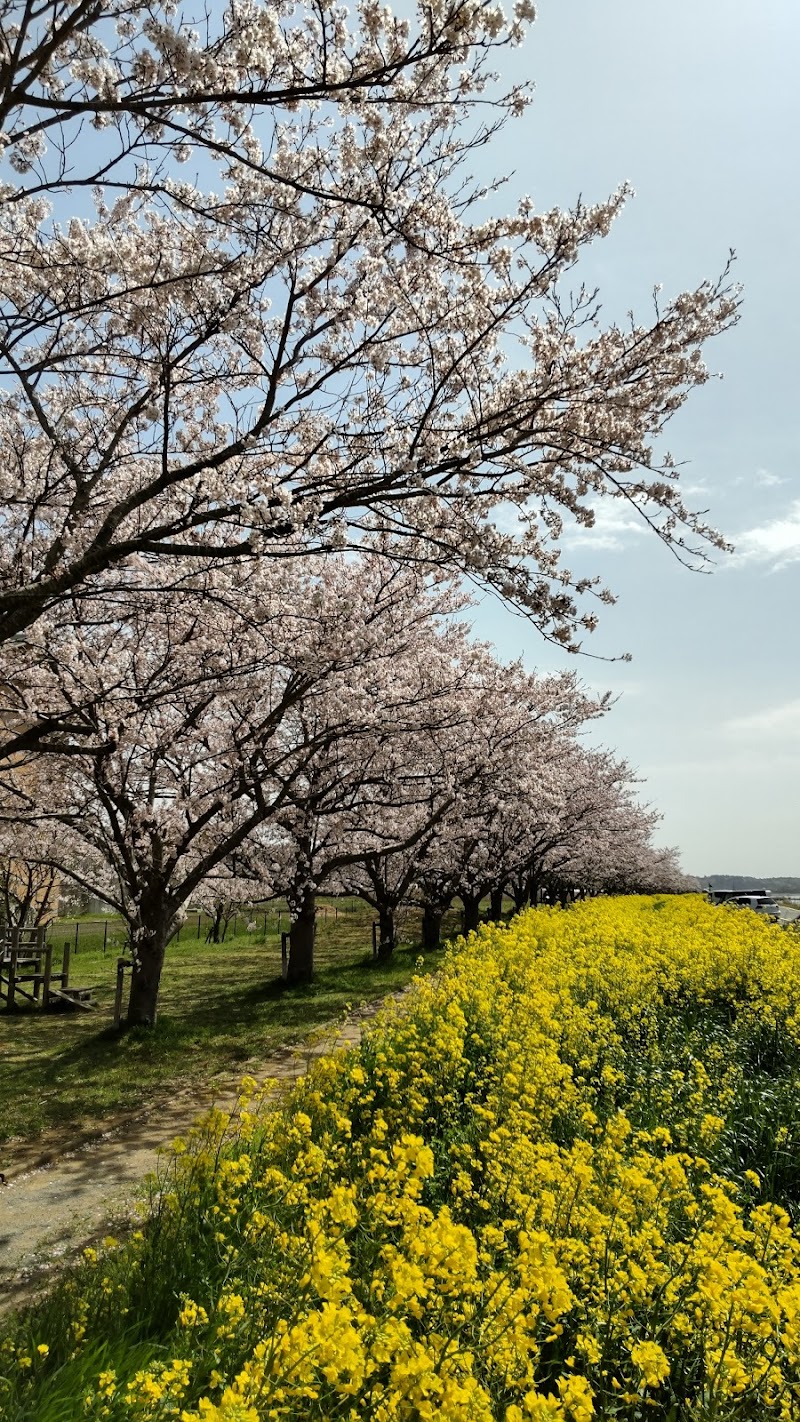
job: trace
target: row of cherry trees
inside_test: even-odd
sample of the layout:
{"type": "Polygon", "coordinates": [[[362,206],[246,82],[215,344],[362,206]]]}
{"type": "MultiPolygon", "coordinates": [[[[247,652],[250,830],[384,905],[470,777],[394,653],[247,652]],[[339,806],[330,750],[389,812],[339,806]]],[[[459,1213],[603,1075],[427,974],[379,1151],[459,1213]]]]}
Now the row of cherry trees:
{"type": "Polygon", "coordinates": [[[612,594],[562,564],[564,527],[591,524],[602,500],[621,500],[684,562],[700,564],[724,541],[681,496],[679,468],[661,442],[667,421],[708,378],[703,346],[738,320],[738,292],[723,272],[622,321],[606,317],[599,293],[572,276],[588,244],[606,238],[629,192],[540,212],[528,196],[503,210],[502,180],[475,182],[475,160],[526,107],[525,89],[504,90],[493,72],[535,17],[529,0],[506,16],[495,0],[426,0],[395,15],[387,5],[248,0],[191,11],[168,0],[13,0],[0,7],[0,804],[11,886],[20,856],[30,863],[29,904],[54,868],[101,893],[127,918],[135,951],[130,1020],[153,1020],[166,941],[185,905],[201,897],[286,891],[294,908],[292,975],[310,972],[315,893],[323,886],[356,889],[374,903],[389,953],[396,904],[411,888],[425,903],[426,934],[435,941],[441,906],[458,894],[472,922],[482,893],[508,888],[521,903],[543,886],[664,881],[673,870],[649,849],[650,819],[636,806],[628,768],[583,746],[579,730],[602,710],[568,675],[540,679],[498,663],[453,619],[464,579],[512,605],[555,643],[575,650],[612,594]]]}
{"type": "Polygon", "coordinates": [[[580,732],[606,705],[583,692],[572,672],[541,677],[498,661],[489,648],[471,638],[452,585],[366,554],[309,562],[264,560],[246,573],[227,565],[204,574],[189,560],[159,595],[145,572],[141,599],[111,613],[109,597],[73,599],[69,617],[44,616],[15,647],[18,714],[24,723],[42,703],[57,708],[71,740],[18,761],[6,778],[6,796],[14,804],[12,855],[20,856],[20,833],[28,834],[27,862],[48,866],[107,901],[127,922],[134,957],[128,1021],[154,1022],[165,950],[188,904],[286,896],[292,912],[289,977],[299,982],[312,976],[316,897],[320,890],[358,894],[372,904],[379,920],[381,957],[394,951],[396,908],[411,896],[423,905],[426,945],[437,945],[442,914],[457,896],[463,902],[466,928],[477,925],[480,900],[508,889],[520,906],[543,890],[674,887],[675,865],[650,848],[655,817],[637,806],[629,767],[581,743],[580,732]]]}

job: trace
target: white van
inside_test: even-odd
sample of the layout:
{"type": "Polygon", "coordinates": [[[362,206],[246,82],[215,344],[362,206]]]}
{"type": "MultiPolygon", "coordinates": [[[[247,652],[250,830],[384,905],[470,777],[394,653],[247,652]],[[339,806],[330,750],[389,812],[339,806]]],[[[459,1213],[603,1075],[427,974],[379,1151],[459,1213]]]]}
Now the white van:
{"type": "Polygon", "coordinates": [[[737,906],[749,908],[754,911],[765,915],[777,921],[780,917],[780,904],[770,895],[740,895],[732,898],[727,901],[737,906]]]}

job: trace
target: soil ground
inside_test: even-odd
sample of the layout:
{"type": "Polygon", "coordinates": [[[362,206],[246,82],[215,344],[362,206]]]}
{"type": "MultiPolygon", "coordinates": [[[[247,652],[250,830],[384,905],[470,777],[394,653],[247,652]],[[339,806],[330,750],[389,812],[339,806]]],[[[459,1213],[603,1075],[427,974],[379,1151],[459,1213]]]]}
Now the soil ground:
{"type": "MultiPolygon", "coordinates": [[[[137,1199],[142,1198],[144,1178],[157,1171],[160,1158],[176,1136],[184,1134],[200,1113],[213,1104],[234,1111],[242,1071],[226,1080],[216,1079],[213,1088],[185,1089],[153,1102],[147,1109],[118,1118],[110,1128],[76,1142],[65,1137],[22,1147],[9,1163],[0,1190],[0,1314],[31,1300],[88,1245],[106,1235],[124,1232],[136,1218],[137,1199]]],[[[310,1042],[278,1050],[257,1064],[247,1062],[246,1071],[258,1079],[271,1078],[290,1083],[305,1073],[312,1059],[331,1050],[345,1048],[359,1042],[363,1023],[383,1004],[379,1001],[367,1004],[310,1042]]]]}

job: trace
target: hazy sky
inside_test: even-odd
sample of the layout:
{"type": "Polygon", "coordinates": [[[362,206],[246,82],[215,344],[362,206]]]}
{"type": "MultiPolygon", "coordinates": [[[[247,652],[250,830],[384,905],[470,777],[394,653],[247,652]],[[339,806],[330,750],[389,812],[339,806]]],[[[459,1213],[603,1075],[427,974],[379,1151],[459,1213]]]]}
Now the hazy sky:
{"type": "Polygon", "coordinates": [[[642,794],[664,813],[661,842],[678,845],[687,871],[800,875],[800,673],[796,619],[800,580],[799,351],[797,276],[800,8],[796,0],[763,0],[758,7],[731,0],[545,0],[527,45],[504,60],[503,80],[535,79],[535,104],[492,150],[491,164],[515,173],[507,198],[526,191],[540,207],[602,198],[627,178],[637,192],[607,239],[592,248],[576,275],[601,288],[609,313],[645,312],[654,283],[662,282],[667,297],[720,272],[731,247],[737,251],[736,277],[745,285],[741,324],[708,348],[708,365],[725,376],[698,391],[669,427],[668,446],[685,465],[682,482],[738,550],[707,577],[688,572],[616,502],[603,507],[595,529],[573,541],[564,562],[575,570],[597,572],[620,597],[586,645],[595,654],[633,653],[631,665],[559,657],[523,622],[487,599],[475,615],[475,627],[506,655],[523,655],[531,667],[576,666],[592,684],[622,693],[603,725],[602,740],[630,760],[647,781],[642,794]]]}

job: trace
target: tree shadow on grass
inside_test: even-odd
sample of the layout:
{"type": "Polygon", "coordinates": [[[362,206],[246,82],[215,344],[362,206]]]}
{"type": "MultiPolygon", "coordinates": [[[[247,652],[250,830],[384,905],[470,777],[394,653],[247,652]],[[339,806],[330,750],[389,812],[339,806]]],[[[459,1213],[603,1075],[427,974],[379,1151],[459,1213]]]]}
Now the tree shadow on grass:
{"type": "Polygon", "coordinates": [[[349,1006],[378,997],[408,983],[417,963],[418,949],[400,949],[388,964],[377,963],[369,956],[321,965],[312,984],[292,985],[273,975],[249,982],[234,970],[222,975],[216,963],[197,965],[184,982],[173,978],[155,1028],[115,1029],[109,1025],[71,1042],[64,1050],[7,1064],[3,1074],[8,1092],[34,1101],[38,1129],[97,1120],[124,1109],[135,1109],[190,1081],[200,1085],[243,1064],[265,1059],[282,1046],[294,1046],[305,1037],[342,1018],[349,1006]]]}

